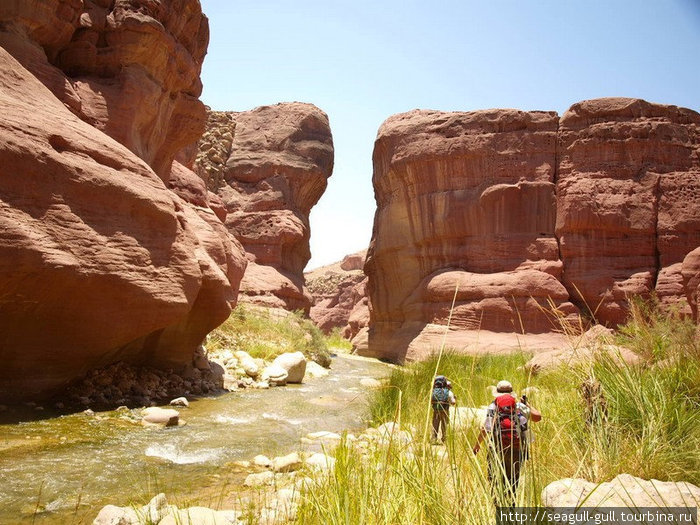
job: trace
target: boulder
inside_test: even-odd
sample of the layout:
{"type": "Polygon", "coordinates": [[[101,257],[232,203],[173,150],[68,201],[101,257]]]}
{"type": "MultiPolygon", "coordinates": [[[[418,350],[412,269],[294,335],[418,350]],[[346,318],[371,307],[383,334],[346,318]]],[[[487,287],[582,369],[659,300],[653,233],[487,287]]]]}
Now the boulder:
{"type": "Polygon", "coordinates": [[[294,452],[284,456],[273,458],[271,467],[274,472],[292,472],[298,470],[304,464],[298,453],[294,452]]]}
{"type": "Polygon", "coordinates": [[[245,374],[254,379],[258,377],[259,373],[259,368],[255,361],[247,352],[243,351],[236,351],[234,355],[238,361],[239,366],[244,370],[245,374]]]}
{"type": "Polygon", "coordinates": [[[544,370],[556,368],[562,366],[570,367],[584,363],[589,363],[604,356],[607,358],[611,358],[620,364],[625,363],[631,365],[637,364],[642,361],[641,357],[628,348],[607,344],[598,344],[600,345],[582,346],[565,346],[559,349],[541,352],[532,357],[525,365],[525,369],[532,374],[536,374],[544,370]]]}
{"type": "Polygon", "coordinates": [[[313,361],[308,361],[306,365],[306,371],[305,375],[312,378],[316,378],[327,377],[331,372],[317,363],[313,361]]]}
{"type": "Polygon", "coordinates": [[[158,525],[230,525],[238,522],[239,513],[235,511],[217,511],[209,508],[201,507],[188,507],[190,508],[181,509],[167,516],[158,523],[158,525]]]}
{"type": "Polygon", "coordinates": [[[149,407],[142,410],[143,417],[142,421],[144,424],[159,425],[168,427],[171,426],[178,426],[179,422],[179,412],[173,409],[165,409],[157,407],[149,407]]]}
{"type": "Polygon", "coordinates": [[[244,481],[244,485],[250,487],[256,487],[268,485],[273,485],[275,478],[275,474],[271,471],[265,471],[263,472],[250,474],[246,477],[244,481]]]}
{"type": "Polygon", "coordinates": [[[227,211],[226,226],[242,242],[250,261],[241,288],[241,301],[271,307],[309,311],[311,298],[304,288],[303,270],[310,257],[309,242],[309,213],[324,191],[333,167],[333,143],[327,115],[313,105],[294,102],[261,107],[247,112],[209,112],[206,130],[199,143],[195,169],[207,182],[209,189],[221,198],[227,211]]]}
{"type": "Polygon", "coordinates": [[[315,453],[305,459],[305,464],[312,469],[317,470],[333,470],[335,466],[336,459],[332,457],[322,453],[315,453]]]}
{"type": "Polygon", "coordinates": [[[189,407],[189,403],[186,397],[179,397],[170,401],[169,406],[174,406],[189,407]]]}
{"type": "Polygon", "coordinates": [[[624,507],[628,508],[655,507],[669,508],[674,507],[695,507],[700,499],[700,488],[687,482],[664,482],[656,480],[646,480],[627,474],[620,474],[611,481],[598,484],[578,478],[574,479],[568,478],[552,482],[543,489],[541,497],[543,505],[553,508],[564,507],[576,507],[582,504],[587,507],[624,507]]]}
{"type": "Polygon", "coordinates": [[[263,370],[262,377],[263,382],[267,382],[271,386],[284,386],[287,382],[288,374],[287,370],[277,365],[274,364],[267,367],[263,370]]]}
{"type": "Polygon", "coordinates": [[[270,460],[267,456],[261,455],[257,455],[253,460],[253,464],[260,467],[268,468],[272,466],[272,460],[270,460]]]}
{"type": "Polygon", "coordinates": [[[298,351],[291,353],[283,353],[275,358],[271,366],[274,367],[279,367],[287,372],[287,383],[302,383],[303,381],[306,370],[306,358],[303,353],[298,351]]]}
{"type": "Polygon", "coordinates": [[[93,522],[93,525],[140,525],[141,521],[138,514],[133,508],[127,507],[118,507],[114,505],[107,505],[102,508],[93,522]]]}

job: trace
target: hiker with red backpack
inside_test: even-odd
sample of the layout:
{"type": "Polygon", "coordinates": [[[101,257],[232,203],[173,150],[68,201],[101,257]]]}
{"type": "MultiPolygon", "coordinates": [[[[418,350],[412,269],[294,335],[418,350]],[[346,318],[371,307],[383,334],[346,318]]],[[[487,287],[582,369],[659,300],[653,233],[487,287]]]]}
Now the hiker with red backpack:
{"type": "Polygon", "coordinates": [[[497,494],[501,493],[514,505],[522,464],[529,457],[528,444],[528,421],[537,422],[541,421],[541,413],[529,405],[525,395],[519,402],[513,394],[513,388],[510,382],[503,380],[496,385],[497,395],[487,410],[487,415],[473,450],[475,455],[479,452],[481,444],[489,434],[492,438],[489,448],[488,472],[497,505],[500,503],[497,494]]]}
{"type": "Polygon", "coordinates": [[[447,434],[447,429],[449,421],[449,408],[457,402],[451,388],[452,386],[445,376],[439,375],[435,377],[431,398],[431,404],[433,412],[432,425],[432,439],[435,443],[440,435],[443,443],[445,443],[447,434]]]}

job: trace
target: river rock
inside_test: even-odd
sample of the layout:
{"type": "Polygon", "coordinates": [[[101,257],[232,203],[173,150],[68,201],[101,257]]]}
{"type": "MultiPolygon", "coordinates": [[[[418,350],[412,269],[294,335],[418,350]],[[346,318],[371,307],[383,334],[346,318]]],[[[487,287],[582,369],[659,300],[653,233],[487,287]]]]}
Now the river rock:
{"type": "Polygon", "coordinates": [[[266,456],[264,455],[258,455],[253,458],[253,464],[260,467],[269,468],[272,466],[272,460],[266,456]]]}
{"type": "Polygon", "coordinates": [[[234,355],[238,361],[239,366],[244,370],[245,374],[254,379],[258,377],[259,371],[259,367],[255,361],[247,352],[243,351],[236,351],[234,355]]]}
{"type": "Polygon", "coordinates": [[[342,438],[342,436],[336,433],[328,431],[319,431],[317,432],[309,433],[306,435],[306,439],[311,440],[309,441],[328,445],[333,445],[338,443],[342,438]]]}
{"type": "Polygon", "coordinates": [[[268,485],[272,485],[275,478],[275,474],[271,471],[264,471],[264,472],[249,474],[246,478],[244,482],[244,486],[252,487],[268,485]]]}
{"type": "Polygon", "coordinates": [[[103,507],[93,521],[93,525],[138,525],[142,522],[138,514],[133,508],[127,507],[119,507],[110,504],[103,507]]]}
{"type": "Polygon", "coordinates": [[[336,459],[332,457],[322,453],[315,453],[305,459],[305,464],[311,468],[315,470],[332,470],[335,466],[336,459]]]}
{"type": "Polygon", "coordinates": [[[627,507],[631,508],[644,507],[695,507],[700,499],[700,488],[687,482],[664,482],[656,480],[647,480],[635,477],[629,474],[620,474],[611,481],[598,484],[578,478],[574,479],[568,478],[552,482],[543,489],[541,497],[544,505],[551,508],[564,507],[576,507],[582,504],[588,507],[627,507]]]}
{"type": "Polygon", "coordinates": [[[170,401],[169,406],[174,406],[189,407],[189,403],[186,397],[179,397],[170,401]]]}
{"type": "Polygon", "coordinates": [[[171,426],[178,426],[179,422],[179,412],[173,409],[165,409],[157,407],[149,407],[142,410],[143,417],[142,422],[145,424],[160,425],[168,427],[171,426]]]}
{"type": "Polygon", "coordinates": [[[174,513],[166,517],[157,524],[159,525],[226,525],[237,524],[240,513],[233,511],[218,511],[203,507],[188,507],[190,508],[181,509],[174,513]]]}
{"type": "Polygon", "coordinates": [[[272,460],[271,468],[275,472],[290,472],[298,470],[303,464],[303,463],[298,453],[294,452],[285,456],[277,457],[272,460]]]}
{"type": "Polygon", "coordinates": [[[327,115],[314,105],[294,102],[262,107],[245,112],[209,112],[206,130],[200,141],[195,168],[208,183],[209,189],[221,197],[227,210],[226,226],[242,243],[250,260],[241,288],[241,301],[268,307],[278,307],[309,312],[311,297],[305,289],[303,271],[310,257],[309,242],[310,235],[309,212],[324,192],[333,167],[333,142],[327,115]]]}
{"type": "Polygon", "coordinates": [[[308,361],[306,365],[306,371],[305,375],[313,378],[317,378],[326,377],[330,374],[329,370],[323,367],[314,361],[308,361]]]}
{"type": "Polygon", "coordinates": [[[267,381],[271,386],[282,386],[286,384],[288,376],[287,370],[277,365],[273,364],[265,368],[263,372],[262,377],[263,381],[267,381]]]}
{"type": "Polygon", "coordinates": [[[302,352],[297,351],[292,353],[284,353],[276,357],[272,364],[283,369],[287,372],[287,383],[302,383],[303,381],[306,369],[306,358],[302,352]]]}

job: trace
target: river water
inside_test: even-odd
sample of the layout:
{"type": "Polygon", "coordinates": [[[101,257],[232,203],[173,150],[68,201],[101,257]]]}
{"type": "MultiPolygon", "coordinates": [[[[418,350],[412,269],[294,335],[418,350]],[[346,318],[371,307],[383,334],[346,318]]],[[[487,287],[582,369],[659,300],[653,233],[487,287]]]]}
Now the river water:
{"type": "Polygon", "coordinates": [[[334,358],[329,377],[304,380],[304,384],[261,390],[244,390],[192,401],[189,408],[178,409],[186,425],[173,428],[145,428],[128,421],[138,415],[139,410],[103,412],[90,416],[82,413],[58,416],[28,408],[23,415],[8,411],[2,414],[3,419],[24,419],[20,422],[0,424],[0,524],[40,523],[91,523],[101,507],[109,503],[121,506],[146,504],[157,492],[165,492],[171,502],[181,506],[192,504],[215,507],[236,499],[232,496],[247,473],[231,464],[238,460],[251,460],[257,453],[272,457],[301,450],[300,438],[308,433],[323,430],[336,432],[358,430],[366,426],[368,389],[359,384],[363,377],[381,378],[388,375],[390,368],[380,362],[347,356],[334,358]]]}

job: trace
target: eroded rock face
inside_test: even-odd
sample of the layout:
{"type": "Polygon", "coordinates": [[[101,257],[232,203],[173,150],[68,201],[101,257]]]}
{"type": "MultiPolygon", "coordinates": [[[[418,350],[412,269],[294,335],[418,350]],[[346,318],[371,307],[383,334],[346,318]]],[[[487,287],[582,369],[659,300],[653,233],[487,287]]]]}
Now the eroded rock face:
{"type": "Polygon", "coordinates": [[[210,112],[207,130],[200,141],[195,169],[217,195],[223,200],[226,211],[226,226],[242,243],[250,262],[241,286],[241,300],[265,306],[309,311],[312,298],[304,288],[303,270],[310,257],[309,242],[309,213],[324,191],[333,167],[333,146],[327,115],[313,105],[300,103],[284,103],[239,113],[225,112],[210,112]]]}
{"type": "Polygon", "coordinates": [[[313,305],[310,311],[310,316],[313,322],[326,333],[330,333],[333,328],[341,329],[344,337],[351,339],[368,323],[369,319],[368,301],[366,293],[367,278],[362,270],[366,254],[366,250],[346,256],[341,262],[322,267],[305,274],[306,282],[309,290],[313,297],[313,305]]]}
{"type": "Polygon", "coordinates": [[[111,65],[122,74],[146,71],[167,85],[167,72],[145,62],[162,52],[175,54],[169,58],[159,57],[164,67],[199,38],[184,21],[195,19],[206,27],[197,2],[36,2],[2,4],[0,11],[2,45],[17,54],[26,68],[4,49],[0,49],[0,253],[0,355],[4,356],[0,377],[0,400],[13,401],[50,393],[90,370],[118,362],[177,369],[191,365],[193,353],[206,334],[227,318],[235,301],[245,262],[241,246],[234,241],[209,207],[191,172],[178,165],[174,171],[181,182],[174,193],[164,183],[170,176],[172,157],[182,140],[192,140],[191,132],[174,137],[168,131],[178,118],[178,97],[172,90],[162,95],[163,106],[144,98],[122,77],[111,77],[111,65]],[[65,53],[85,33],[76,26],[86,21],[86,9],[95,14],[110,11],[100,23],[110,30],[97,38],[97,62],[81,70],[77,63],[68,68],[65,53]],[[118,90],[119,107],[105,100],[105,121],[94,118],[95,128],[80,119],[91,106],[78,85],[82,80],[106,97],[111,88],[118,90]],[[95,127],[114,135],[109,118],[125,119],[127,102],[132,115],[124,147],[95,127]],[[162,51],[162,36],[181,24],[178,42],[162,51]],[[142,121],[141,107],[154,111],[153,120],[142,121]],[[54,64],[65,66],[75,76],[66,76],[54,64]],[[94,83],[85,76],[94,73],[99,77],[94,83]],[[183,12],[172,16],[173,3],[183,12]],[[153,36],[144,46],[142,34],[153,36]]]}
{"type": "Polygon", "coordinates": [[[204,128],[206,113],[199,97],[202,88],[199,76],[209,40],[208,22],[198,0],[171,0],[156,2],[144,0],[37,0],[29,2],[5,2],[0,8],[0,44],[43,83],[79,117],[123,144],[152,167],[163,178],[167,178],[172,161],[179,150],[198,140],[204,128]]]}
{"type": "Polygon", "coordinates": [[[539,334],[579,321],[579,311],[593,312],[597,320],[613,326],[626,318],[628,294],[648,294],[655,289],[665,305],[675,303],[687,295],[682,264],[684,256],[700,244],[700,115],[690,110],[631,99],[603,99],[576,104],[560,119],[556,113],[492,110],[463,113],[416,111],[391,117],[379,129],[374,152],[374,188],[378,207],[366,268],[372,313],[367,353],[402,361],[423,355],[411,342],[428,338],[427,325],[445,325],[454,300],[453,329],[539,334]]]}
{"type": "Polygon", "coordinates": [[[656,289],[663,301],[672,302],[684,296],[678,267],[687,253],[700,245],[700,115],[688,109],[649,103],[643,100],[615,98],[586,101],[573,105],[561,118],[559,130],[557,235],[560,241],[564,270],[563,282],[579,303],[594,312],[597,319],[606,324],[623,323],[627,313],[627,298],[631,295],[647,295],[656,289]]]}
{"type": "Polygon", "coordinates": [[[424,324],[446,321],[458,283],[454,321],[461,326],[518,331],[523,322],[530,331],[549,331],[552,323],[544,312],[550,293],[556,307],[561,307],[568,317],[578,314],[559,280],[562,268],[554,228],[556,212],[555,182],[557,115],[552,112],[523,112],[515,110],[494,110],[469,113],[443,113],[431,111],[415,111],[389,118],[379,130],[374,153],[374,184],[378,207],[366,266],[372,310],[369,353],[401,361],[407,358],[407,342],[416,337],[414,320],[424,324]],[[402,327],[410,327],[411,334],[400,334],[402,327]]]}

